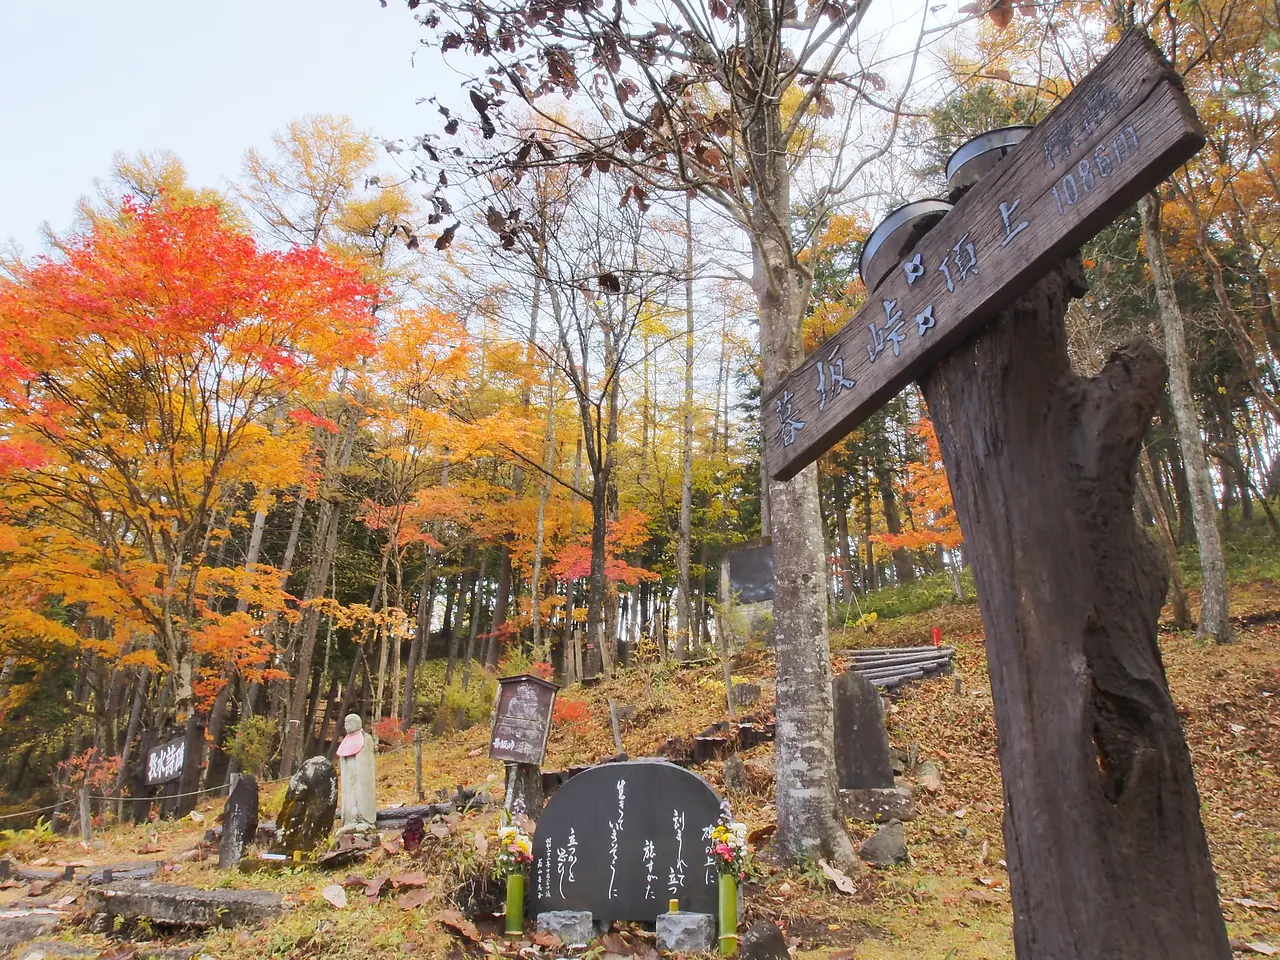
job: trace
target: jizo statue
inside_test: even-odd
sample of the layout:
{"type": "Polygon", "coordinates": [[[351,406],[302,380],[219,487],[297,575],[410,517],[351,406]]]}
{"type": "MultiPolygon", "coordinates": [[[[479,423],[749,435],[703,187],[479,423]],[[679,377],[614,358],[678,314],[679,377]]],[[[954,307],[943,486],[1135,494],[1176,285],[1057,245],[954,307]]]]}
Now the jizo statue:
{"type": "Polygon", "coordinates": [[[338,833],[372,831],[376,829],[375,772],[375,743],[373,737],[364,730],[361,718],[355,714],[348,714],[344,721],[346,735],[338,747],[340,779],[340,814],[343,824],[338,833]]]}

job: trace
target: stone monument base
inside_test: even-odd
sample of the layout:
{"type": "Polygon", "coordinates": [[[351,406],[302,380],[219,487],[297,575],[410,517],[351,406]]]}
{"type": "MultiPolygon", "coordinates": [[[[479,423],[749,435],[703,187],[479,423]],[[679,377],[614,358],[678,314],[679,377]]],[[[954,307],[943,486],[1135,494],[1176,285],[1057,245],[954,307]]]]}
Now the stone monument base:
{"type": "Polygon", "coordinates": [[[679,953],[694,953],[710,951],[715,947],[717,940],[717,918],[710,914],[679,911],[659,914],[656,919],[657,944],[659,951],[679,953]]]}
{"type": "Polygon", "coordinates": [[[843,789],[839,791],[842,809],[845,816],[852,820],[874,823],[885,823],[891,820],[907,821],[914,820],[917,816],[910,788],[903,786],[897,786],[889,788],[843,789]]]}
{"type": "Polygon", "coordinates": [[[550,933],[560,939],[565,946],[570,947],[586,946],[594,937],[593,917],[589,911],[577,911],[561,910],[539,913],[536,918],[536,929],[540,932],[550,933]]]}
{"type": "Polygon", "coordinates": [[[344,824],[335,831],[334,836],[336,840],[346,837],[361,837],[368,840],[373,844],[378,844],[381,838],[377,827],[373,824],[365,822],[356,822],[349,825],[344,824]]]}

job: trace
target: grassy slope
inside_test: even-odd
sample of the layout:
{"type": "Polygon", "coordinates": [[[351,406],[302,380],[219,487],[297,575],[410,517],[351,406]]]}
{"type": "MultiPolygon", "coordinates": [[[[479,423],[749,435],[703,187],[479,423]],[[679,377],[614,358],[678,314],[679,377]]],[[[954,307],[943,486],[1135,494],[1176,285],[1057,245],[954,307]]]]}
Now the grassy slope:
{"type": "MultiPolygon", "coordinates": [[[[980,621],[974,604],[952,604],[879,622],[874,633],[838,631],[833,638],[836,661],[848,646],[925,643],[934,624],[958,650],[957,670],[966,690],[957,696],[950,678],[911,687],[891,708],[888,727],[895,747],[918,741],[922,755],[943,769],[943,792],[934,798],[917,791],[922,816],[906,827],[912,862],[899,868],[862,873],[854,897],[837,893],[816,869],[776,870],[763,856],[760,874],[748,887],[748,918],[765,917],[784,923],[804,958],[854,946],[859,958],[1012,958],[1011,917],[1000,830],[1001,791],[980,621]]],[[[1280,623],[1247,628],[1235,646],[1203,647],[1187,634],[1162,636],[1168,678],[1183,715],[1202,796],[1204,816],[1232,936],[1280,943],[1280,913],[1245,908],[1234,899],[1276,900],[1280,882],[1280,623]]],[[[291,957],[360,958],[445,956],[450,943],[432,919],[464,877],[481,869],[474,834],[495,827],[494,814],[471,814],[425,857],[434,901],[425,908],[401,911],[389,898],[370,906],[353,893],[349,907],[339,915],[320,896],[321,887],[347,876],[303,868],[293,874],[251,877],[220,874],[210,861],[179,863],[167,879],[202,886],[265,886],[289,894],[298,908],[263,930],[215,933],[200,948],[214,957],[291,957]]],[[[590,705],[587,719],[553,731],[547,764],[551,768],[590,762],[613,754],[606,703],[609,696],[637,710],[623,725],[624,744],[632,756],[650,754],[670,735],[692,733],[721,717],[723,690],[715,665],[672,670],[652,665],[635,667],[612,683],[566,694],[590,705]]],[[[201,805],[203,820],[104,830],[89,853],[68,841],[18,858],[41,855],[53,861],[117,862],[170,856],[191,848],[218,813],[218,800],[201,805]]],[[[486,729],[482,726],[425,745],[424,779],[428,794],[461,783],[499,785],[500,767],[485,757],[486,729]]],[[[379,804],[414,801],[413,751],[406,748],[379,761],[379,804]]],[[[1238,585],[1232,598],[1235,615],[1280,609],[1280,584],[1264,580],[1238,585]]],[[[734,679],[761,681],[767,704],[772,698],[772,657],[760,652],[739,657],[734,679]]],[[[765,792],[732,797],[736,809],[753,828],[773,822],[772,798],[765,792]]],[[[412,866],[404,855],[354,870],[363,876],[412,866]]],[[[264,790],[263,813],[277,811],[284,785],[264,790]]],[[[721,788],[719,764],[706,764],[699,772],[721,788]]],[[[23,890],[0,891],[0,906],[19,898],[23,890]]],[[[66,933],[79,941],[105,945],[105,938],[66,933]]],[[[766,744],[747,755],[768,758],[772,748],[766,744]]],[[[857,824],[853,832],[864,837],[871,829],[857,824]]]]}

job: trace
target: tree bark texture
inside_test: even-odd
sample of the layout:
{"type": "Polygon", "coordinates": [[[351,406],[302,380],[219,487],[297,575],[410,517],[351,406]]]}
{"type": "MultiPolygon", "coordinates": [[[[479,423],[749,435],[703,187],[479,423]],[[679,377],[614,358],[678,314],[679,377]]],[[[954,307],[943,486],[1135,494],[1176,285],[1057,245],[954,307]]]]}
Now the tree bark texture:
{"type": "Polygon", "coordinates": [[[1140,203],[1148,259],[1151,267],[1165,346],[1165,357],[1169,371],[1169,389],[1183,462],[1189,489],[1191,511],[1198,543],[1202,575],[1202,603],[1198,635],[1222,642],[1231,640],[1224,557],[1216,519],[1215,501],[1192,393],[1184,327],[1171,270],[1166,256],[1160,231],[1160,198],[1154,193],[1143,197],[1140,203]]]}
{"type": "Polygon", "coordinates": [[[935,425],[975,578],[986,638],[1004,790],[1004,835],[1012,889],[1015,947],[1019,960],[1091,960],[1105,956],[1136,960],[1227,960],[1231,955],[1218,900],[1191,762],[1167,684],[1157,642],[1157,621],[1168,583],[1164,557],[1133,518],[1134,470],[1144,431],[1161,393],[1165,371],[1156,350],[1140,339],[1115,352],[1097,378],[1083,379],[1070,372],[1063,319],[1069,301],[1085,292],[1079,259],[1074,257],[1047,276],[979,335],[932,369],[920,382],[935,425]]]}

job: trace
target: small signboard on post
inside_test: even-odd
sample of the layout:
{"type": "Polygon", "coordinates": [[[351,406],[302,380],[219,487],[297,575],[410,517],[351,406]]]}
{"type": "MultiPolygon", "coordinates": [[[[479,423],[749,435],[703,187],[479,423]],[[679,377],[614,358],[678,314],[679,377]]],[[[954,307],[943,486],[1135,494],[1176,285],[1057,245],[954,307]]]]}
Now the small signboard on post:
{"type": "Polygon", "coordinates": [[[152,786],[177,780],[182,774],[185,761],[185,736],[180,736],[149,749],[146,758],[146,784],[152,786]]]}
{"type": "Polygon", "coordinates": [[[788,481],[963,341],[1196,152],[1204,141],[1203,130],[1184,92],[1171,77],[1158,49],[1140,31],[1132,31],[989,173],[874,288],[854,318],[811,355],[762,401],[762,415],[769,435],[765,450],[769,476],[788,481]]]}
{"type": "Polygon", "coordinates": [[[490,758],[516,763],[541,765],[550,729],[553,708],[558,685],[531,675],[518,675],[510,677],[500,678],[489,748],[490,758]]]}

